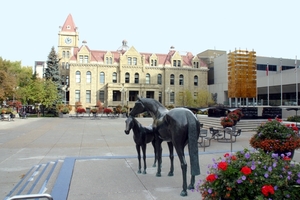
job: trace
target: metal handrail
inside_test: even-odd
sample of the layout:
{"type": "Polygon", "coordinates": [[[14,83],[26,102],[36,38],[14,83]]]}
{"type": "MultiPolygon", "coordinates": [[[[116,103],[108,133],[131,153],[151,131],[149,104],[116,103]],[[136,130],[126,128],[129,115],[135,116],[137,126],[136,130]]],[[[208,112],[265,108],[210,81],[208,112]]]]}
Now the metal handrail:
{"type": "Polygon", "coordinates": [[[43,193],[45,194],[35,194],[21,195],[17,195],[9,198],[6,200],[13,200],[28,199],[43,198],[47,198],[49,200],[53,200],[52,196],[49,194],[43,193]]]}

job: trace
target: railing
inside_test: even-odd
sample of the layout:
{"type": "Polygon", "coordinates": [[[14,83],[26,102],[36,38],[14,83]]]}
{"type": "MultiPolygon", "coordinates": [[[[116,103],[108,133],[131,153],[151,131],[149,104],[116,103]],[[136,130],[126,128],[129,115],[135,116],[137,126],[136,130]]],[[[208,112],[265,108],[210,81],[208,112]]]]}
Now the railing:
{"type": "Polygon", "coordinates": [[[43,198],[47,198],[49,200],[53,200],[52,196],[48,194],[44,193],[46,194],[34,194],[22,195],[18,195],[11,197],[5,200],[14,200],[29,199],[43,198]]]}

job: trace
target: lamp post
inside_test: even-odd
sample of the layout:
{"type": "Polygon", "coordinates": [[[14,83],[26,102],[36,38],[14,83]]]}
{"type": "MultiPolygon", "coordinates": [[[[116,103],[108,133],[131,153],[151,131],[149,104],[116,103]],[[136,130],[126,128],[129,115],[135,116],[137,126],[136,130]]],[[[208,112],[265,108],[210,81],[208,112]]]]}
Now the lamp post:
{"type": "Polygon", "coordinates": [[[168,97],[168,103],[167,101],[168,105],[167,106],[171,105],[170,104],[170,93],[173,91],[168,87],[166,91],[165,92],[167,93],[168,97]]]}
{"type": "Polygon", "coordinates": [[[67,85],[64,85],[62,88],[62,89],[64,92],[64,105],[66,105],[66,94],[69,89],[67,85]]]}
{"type": "Polygon", "coordinates": [[[122,107],[124,107],[124,100],[126,92],[127,91],[124,87],[124,82],[122,85],[122,89],[121,87],[120,91],[122,94],[122,107]]]}

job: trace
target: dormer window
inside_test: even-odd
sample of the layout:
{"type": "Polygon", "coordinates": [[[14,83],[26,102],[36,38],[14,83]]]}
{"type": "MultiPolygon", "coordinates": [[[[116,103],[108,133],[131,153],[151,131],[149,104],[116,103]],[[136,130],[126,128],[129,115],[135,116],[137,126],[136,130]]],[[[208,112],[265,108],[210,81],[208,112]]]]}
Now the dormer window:
{"type": "Polygon", "coordinates": [[[137,65],[137,58],[135,57],[133,57],[133,65],[137,65]]]}
{"type": "Polygon", "coordinates": [[[176,67],[181,67],[181,60],[173,60],[173,66],[176,67]]]}
{"type": "Polygon", "coordinates": [[[128,57],[128,65],[132,65],[132,58],[130,57],[128,57]]]}
{"type": "Polygon", "coordinates": [[[176,60],[173,60],[173,66],[176,67],[176,60]]]}
{"type": "Polygon", "coordinates": [[[193,67],[195,68],[199,68],[199,62],[193,62],[193,67]]]}
{"type": "Polygon", "coordinates": [[[182,66],[181,65],[181,60],[177,60],[179,61],[176,63],[178,63],[178,67],[182,66]]]}
{"type": "Polygon", "coordinates": [[[151,66],[157,66],[157,60],[155,59],[151,59],[151,66]]]}

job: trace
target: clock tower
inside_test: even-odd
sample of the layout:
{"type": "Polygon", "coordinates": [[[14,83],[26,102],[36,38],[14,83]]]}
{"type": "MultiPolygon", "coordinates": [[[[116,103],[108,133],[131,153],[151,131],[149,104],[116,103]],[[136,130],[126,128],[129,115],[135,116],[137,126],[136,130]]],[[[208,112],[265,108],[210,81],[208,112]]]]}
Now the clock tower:
{"type": "Polygon", "coordinates": [[[61,63],[69,63],[70,58],[74,55],[73,54],[74,48],[78,47],[78,45],[79,35],[71,14],[69,14],[63,26],[59,28],[61,29],[60,30],[58,34],[58,56],[61,60],[61,63]]]}

